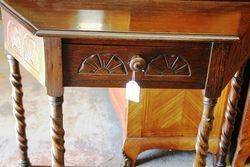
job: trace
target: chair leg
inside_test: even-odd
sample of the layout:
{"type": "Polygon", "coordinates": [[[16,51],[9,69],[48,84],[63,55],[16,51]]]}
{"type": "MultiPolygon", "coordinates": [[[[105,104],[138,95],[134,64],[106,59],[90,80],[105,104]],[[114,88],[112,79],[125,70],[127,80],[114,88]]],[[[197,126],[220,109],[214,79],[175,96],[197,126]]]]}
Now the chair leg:
{"type": "Polygon", "coordinates": [[[55,167],[63,167],[64,165],[64,155],[65,151],[64,144],[65,143],[64,138],[64,132],[65,134],[63,127],[63,117],[62,108],[63,100],[63,96],[59,97],[55,97],[49,96],[49,101],[51,108],[50,124],[51,128],[51,136],[52,148],[51,152],[52,158],[52,166],[55,167]]]}
{"type": "Polygon", "coordinates": [[[230,93],[228,98],[228,102],[225,114],[225,120],[223,125],[220,143],[220,146],[217,159],[216,166],[219,167],[225,167],[226,165],[226,161],[227,153],[228,153],[231,142],[231,138],[234,127],[235,120],[236,114],[237,116],[238,109],[237,107],[240,96],[241,84],[242,86],[243,78],[243,69],[241,70],[239,70],[234,76],[231,82],[231,88],[230,93]]]}
{"type": "Polygon", "coordinates": [[[196,146],[196,154],[194,163],[194,167],[205,167],[206,165],[206,156],[208,148],[208,142],[210,133],[212,129],[214,117],[214,108],[217,102],[217,98],[210,98],[204,97],[203,103],[204,103],[202,118],[200,123],[197,137],[196,146]]]}
{"type": "Polygon", "coordinates": [[[22,167],[27,167],[31,165],[28,156],[28,152],[27,154],[28,148],[26,134],[26,130],[25,115],[25,111],[23,107],[23,93],[22,89],[21,76],[18,62],[13,56],[9,55],[7,56],[10,68],[10,82],[12,86],[12,96],[13,112],[15,117],[16,123],[16,134],[20,152],[20,157],[19,166],[22,167]]]}

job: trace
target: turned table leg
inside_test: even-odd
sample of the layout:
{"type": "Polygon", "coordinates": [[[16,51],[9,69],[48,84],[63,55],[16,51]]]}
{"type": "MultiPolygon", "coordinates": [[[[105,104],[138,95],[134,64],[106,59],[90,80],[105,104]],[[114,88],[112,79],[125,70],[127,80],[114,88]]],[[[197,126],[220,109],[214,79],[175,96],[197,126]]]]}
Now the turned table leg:
{"type": "Polygon", "coordinates": [[[49,102],[51,106],[51,114],[50,118],[51,132],[51,136],[52,148],[51,152],[52,156],[52,166],[55,167],[60,167],[64,166],[64,155],[65,151],[64,144],[64,138],[63,119],[62,107],[63,101],[63,97],[55,97],[49,96],[49,102]]]}
{"type": "Polygon", "coordinates": [[[214,118],[214,108],[217,102],[217,98],[210,98],[204,97],[203,103],[204,103],[202,118],[199,126],[196,144],[196,154],[194,164],[195,167],[205,167],[206,165],[206,155],[208,148],[208,143],[210,132],[211,132],[214,118]]]}
{"type": "Polygon", "coordinates": [[[30,162],[28,156],[27,150],[28,150],[26,134],[26,130],[25,115],[24,117],[25,111],[23,107],[23,93],[22,89],[21,76],[18,62],[15,58],[10,55],[7,56],[10,68],[10,82],[12,86],[12,97],[13,111],[16,121],[17,141],[19,146],[20,152],[20,159],[19,166],[24,167],[30,166],[30,162]]]}
{"type": "Polygon", "coordinates": [[[226,157],[229,150],[232,133],[234,128],[235,118],[237,114],[238,109],[237,107],[238,101],[240,97],[240,93],[241,87],[243,80],[243,68],[236,73],[232,79],[231,84],[231,88],[228,99],[228,102],[225,114],[225,120],[223,125],[220,143],[220,146],[218,154],[216,166],[218,167],[222,167],[226,166],[226,157]]]}

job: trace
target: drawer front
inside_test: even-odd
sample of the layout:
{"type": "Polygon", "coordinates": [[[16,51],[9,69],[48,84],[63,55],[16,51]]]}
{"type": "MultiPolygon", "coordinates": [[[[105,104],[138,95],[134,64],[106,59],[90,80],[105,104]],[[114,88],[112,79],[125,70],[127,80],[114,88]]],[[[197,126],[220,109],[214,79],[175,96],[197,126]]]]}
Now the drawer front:
{"type": "Polygon", "coordinates": [[[210,43],[168,43],[163,46],[139,46],[97,45],[63,44],[63,54],[64,86],[90,86],[113,87],[125,87],[125,83],[132,79],[132,71],[130,68],[129,63],[134,56],[138,55],[145,60],[146,65],[143,71],[136,72],[136,76],[135,78],[141,87],[148,88],[204,88],[207,73],[210,51],[210,43]]]}

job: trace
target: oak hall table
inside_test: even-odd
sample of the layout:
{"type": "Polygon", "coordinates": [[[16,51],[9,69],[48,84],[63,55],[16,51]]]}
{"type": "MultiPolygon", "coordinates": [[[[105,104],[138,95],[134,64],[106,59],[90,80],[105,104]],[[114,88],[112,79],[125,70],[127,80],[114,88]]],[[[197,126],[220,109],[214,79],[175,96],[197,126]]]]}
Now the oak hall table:
{"type": "MultiPolygon", "coordinates": [[[[218,157],[217,166],[225,166],[224,160],[228,149],[233,123],[240,86],[241,71],[237,72],[249,57],[250,49],[250,2],[244,1],[233,1],[227,2],[222,0],[200,1],[158,0],[153,1],[145,0],[86,0],[82,1],[78,0],[73,1],[67,0],[2,0],[1,4],[5,41],[5,50],[10,66],[10,80],[13,90],[12,94],[14,111],[17,125],[17,137],[20,150],[20,166],[30,166],[27,150],[28,149],[25,128],[25,120],[22,100],[23,96],[19,63],[25,67],[46,88],[51,108],[51,119],[52,166],[64,166],[64,136],[62,106],[63,100],[63,88],[71,86],[92,87],[124,87],[127,82],[131,80],[133,71],[136,71],[136,80],[142,88],[163,88],[204,89],[204,106],[202,119],[198,131],[194,166],[205,166],[209,135],[213,125],[213,109],[222,90],[234,75],[229,99],[226,123],[223,130],[218,157]]],[[[133,166],[126,157],[123,166],[133,166]]]]}

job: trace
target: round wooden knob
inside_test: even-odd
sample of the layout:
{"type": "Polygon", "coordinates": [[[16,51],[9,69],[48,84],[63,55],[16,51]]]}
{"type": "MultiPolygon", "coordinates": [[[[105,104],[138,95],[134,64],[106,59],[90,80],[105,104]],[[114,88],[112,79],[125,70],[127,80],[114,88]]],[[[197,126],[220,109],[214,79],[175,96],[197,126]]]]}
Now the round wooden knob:
{"type": "Polygon", "coordinates": [[[143,58],[138,55],[134,56],[133,56],[129,64],[130,65],[130,69],[133,71],[144,71],[144,70],[146,67],[146,62],[143,58]]]}

